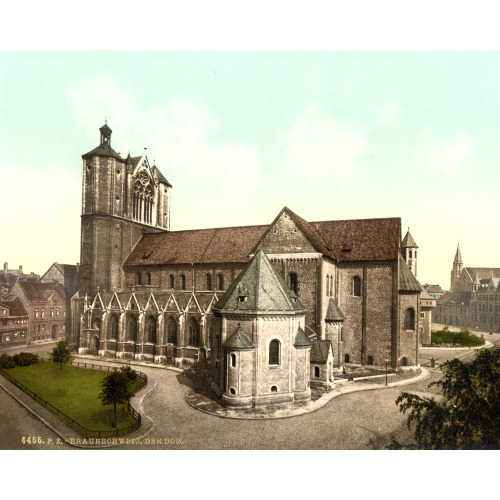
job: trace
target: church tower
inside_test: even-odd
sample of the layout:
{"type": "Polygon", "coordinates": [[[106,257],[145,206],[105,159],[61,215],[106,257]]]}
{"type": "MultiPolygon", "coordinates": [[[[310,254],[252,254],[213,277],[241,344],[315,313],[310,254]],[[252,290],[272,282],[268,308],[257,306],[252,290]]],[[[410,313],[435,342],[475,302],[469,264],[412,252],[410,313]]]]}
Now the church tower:
{"type": "Polygon", "coordinates": [[[456,284],[460,277],[461,273],[463,269],[463,263],[459,245],[458,243],[455,257],[453,262],[453,266],[451,272],[451,276],[450,291],[454,291],[456,284]]]}
{"type": "Polygon", "coordinates": [[[83,176],[81,230],[80,298],[86,294],[93,295],[98,289],[104,292],[110,292],[122,286],[122,264],[144,232],[156,232],[169,230],[171,186],[155,165],[151,167],[146,156],[122,158],[111,146],[112,131],[107,123],[100,128],[100,145],[83,156],[83,176]]]}
{"type": "Polygon", "coordinates": [[[401,244],[401,252],[404,259],[406,263],[415,277],[417,277],[417,252],[418,246],[410,233],[409,228],[401,244]]]}

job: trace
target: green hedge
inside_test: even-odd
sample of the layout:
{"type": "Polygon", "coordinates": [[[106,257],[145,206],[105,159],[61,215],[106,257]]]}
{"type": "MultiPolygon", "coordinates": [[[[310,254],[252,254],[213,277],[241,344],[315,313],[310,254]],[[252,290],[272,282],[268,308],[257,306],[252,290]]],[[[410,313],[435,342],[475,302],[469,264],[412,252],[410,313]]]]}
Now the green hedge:
{"type": "Polygon", "coordinates": [[[485,341],[483,337],[479,337],[466,330],[462,330],[458,332],[453,332],[448,330],[448,326],[440,330],[431,332],[431,341],[432,345],[447,345],[467,347],[472,347],[484,345],[485,341]]]}

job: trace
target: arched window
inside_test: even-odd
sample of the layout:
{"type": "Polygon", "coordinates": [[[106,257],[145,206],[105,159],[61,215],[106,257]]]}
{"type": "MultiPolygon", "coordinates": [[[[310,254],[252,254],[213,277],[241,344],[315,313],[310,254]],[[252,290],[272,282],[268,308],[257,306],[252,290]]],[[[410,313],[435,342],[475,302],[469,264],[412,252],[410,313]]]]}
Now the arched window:
{"type": "Polygon", "coordinates": [[[406,311],[405,325],[405,329],[408,330],[414,330],[415,328],[415,312],[413,308],[408,308],[406,311]]]}
{"type": "Polygon", "coordinates": [[[136,342],[137,340],[137,320],[135,316],[130,316],[130,317],[128,321],[128,340],[131,341],[136,342]]]}
{"type": "Polygon", "coordinates": [[[212,278],[211,274],[207,274],[206,277],[206,289],[208,290],[212,290],[212,278]]]}
{"type": "Polygon", "coordinates": [[[352,281],[352,292],[353,296],[361,296],[361,281],[360,277],[356,276],[355,276],[352,281]]]}
{"type": "Polygon", "coordinates": [[[99,318],[95,318],[93,324],[93,328],[96,330],[100,330],[101,326],[101,319],[99,318]]]}
{"type": "Polygon", "coordinates": [[[193,318],[192,318],[189,323],[188,328],[188,345],[191,346],[198,347],[199,345],[199,330],[198,325],[195,319],[193,318]]]}
{"type": "Polygon", "coordinates": [[[320,374],[320,368],[317,366],[315,366],[314,369],[314,376],[317,378],[319,378],[320,374]]]}
{"type": "Polygon", "coordinates": [[[173,317],[170,317],[167,323],[167,339],[168,343],[177,344],[177,326],[176,322],[173,317]]]}
{"type": "Polygon", "coordinates": [[[289,278],[289,282],[291,290],[296,294],[294,295],[298,295],[298,278],[296,273],[290,273],[289,278]]]}
{"type": "Polygon", "coordinates": [[[151,274],[152,273],[148,272],[146,274],[146,283],[147,285],[151,285],[151,274]]]}
{"type": "Polygon", "coordinates": [[[344,358],[345,362],[345,363],[349,363],[350,362],[350,358],[349,354],[345,354],[344,358]]]}
{"type": "Polygon", "coordinates": [[[333,276],[330,276],[330,296],[333,296],[333,276]]]}
{"type": "Polygon", "coordinates": [[[170,275],[169,278],[169,286],[170,284],[169,288],[171,289],[174,289],[175,287],[175,280],[174,275],[170,275]]]}
{"type": "Polygon", "coordinates": [[[330,288],[329,290],[330,282],[329,275],[327,275],[326,278],[326,295],[329,296],[330,296],[330,288]]]}
{"type": "Polygon", "coordinates": [[[56,308],[55,313],[56,313],[56,317],[60,316],[59,315],[59,308],[56,308]]]}
{"type": "Polygon", "coordinates": [[[232,353],[231,356],[231,365],[232,367],[236,367],[236,354],[232,353]]]}
{"type": "Polygon", "coordinates": [[[40,313],[42,319],[43,318],[45,317],[45,312],[43,308],[41,310],[41,315],[40,313]]]}
{"type": "Polygon", "coordinates": [[[157,333],[156,335],[157,329],[157,324],[156,320],[153,316],[149,316],[148,318],[147,325],[147,342],[151,343],[156,344],[157,338],[157,333]]]}
{"type": "Polygon", "coordinates": [[[116,340],[118,337],[118,319],[116,315],[117,314],[112,314],[109,321],[108,334],[109,332],[109,338],[112,339],[116,340]]]}
{"type": "Polygon", "coordinates": [[[218,274],[217,277],[217,289],[220,290],[224,290],[224,278],[222,274],[218,274]]]}
{"type": "Polygon", "coordinates": [[[38,318],[39,314],[39,309],[36,308],[34,311],[34,318],[38,318]]]}
{"type": "Polygon", "coordinates": [[[280,363],[280,342],[275,339],[270,342],[269,347],[269,365],[279,365],[280,363]]]}
{"type": "Polygon", "coordinates": [[[141,272],[137,272],[136,275],[136,284],[138,285],[142,285],[142,276],[141,272]]]}
{"type": "Polygon", "coordinates": [[[184,274],[183,273],[180,277],[180,289],[182,290],[186,290],[186,279],[184,274]]]}
{"type": "Polygon", "coordinates": [[[409,250],[409,257],[412,258],[412,250],[409,250]]]}
{"type": "Polygon", "coordinates": [[[54,308],[51,308],[50,313],[50,317],[53,317],[54,315],[54,308]]]}

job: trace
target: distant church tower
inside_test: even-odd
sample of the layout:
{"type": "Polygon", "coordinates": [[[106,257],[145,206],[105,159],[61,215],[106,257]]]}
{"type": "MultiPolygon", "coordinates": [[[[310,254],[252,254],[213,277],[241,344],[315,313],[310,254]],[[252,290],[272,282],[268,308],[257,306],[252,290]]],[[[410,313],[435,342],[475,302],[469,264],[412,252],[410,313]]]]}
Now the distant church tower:
{"type": "Polygon", "coordinates": [[[154,232],[169,230],[171,186],[154,164],[151,168],[146,156],[122,158],[111,146],[112,129],[106,124],[100,128],[100,143],[98,147],[83,155],[83,188],[81,226],[80,297],[86,294],[93,295],[98,288],[103,292],[108,292],[122,286],[122,264],[144,232],[154,232]]]}
{"type": "Polygon", "coordinates": [[[409,228],[401,244],[401,251],[403,258],[415,277],[417,277],[417,252],[418,246],[410,233],[409,228]]]}
{"type": "Polygon", "coordinates": [[[456,283],[460,277],[461,273],[463,269],[463,263],[461,254],[460,249],[458,243],[455,257],[453,262],[453,266],[451,272],[451,276],[450,291],[454,291],[456,283]]]}

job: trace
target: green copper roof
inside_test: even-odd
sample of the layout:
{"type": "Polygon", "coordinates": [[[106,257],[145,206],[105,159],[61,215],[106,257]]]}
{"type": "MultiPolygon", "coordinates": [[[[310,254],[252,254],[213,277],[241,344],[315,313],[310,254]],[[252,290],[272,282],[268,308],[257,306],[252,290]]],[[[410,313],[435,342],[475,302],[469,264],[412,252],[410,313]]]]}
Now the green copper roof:
{"type": "Polygon", "coordinates": [[[299,348],[302,347],[307,347],[311,346],[312,342],[311,341],[307,336],[302,328],[299,325],[294,344],[294,346],[299,348]]]}
{"type": "Polygon", "coordinates": [[[305,311],[304,307],[277,271],[263,251],[259,250],[245,268],[215,305],[213,309],[239,311],[305,311]]]}
{"type": "Polygon", "coordinates": [[[326,315],[325,320],[326,321],[343,321],[345,318],[343,314],[334,301],[333,298],[330,298],[326,315]]]}
{"type": "Polygon", "coordinates": [[[421,292],[422,288],[413,274],[406,263],[403,257],[399,254],[399,291],[421,292]]]}
{"type": "Polygon", "coordinates": [[[404,248],[404,247],[411,248],[418,248],[418,246],[410,233],[409,228],[402,242],[401,247],[404,248]]]}
{"type": "Polygon", "coordinates": [[[327,363],[329,350],[330,350],[332,345],[330,340],[313,340],[312,343],[310,355],[310,363],[323,364],[327,363]]]}
{"type": "Polygon", "coordinates": [[[459,245],[458,243],[457,245],[457,249],[456,254],[454,259],[454,263],[459,263],[463,264],[460,250],[459,245]]]}
{"type": "Polygon", "coordinates": [[[223,343],[223,347],[231,350],[236,350],[251,349],[254,347],[251,341],[248,337],[244,332],[239,324],[238,327],[234,333],[223,343]]]}

